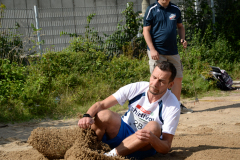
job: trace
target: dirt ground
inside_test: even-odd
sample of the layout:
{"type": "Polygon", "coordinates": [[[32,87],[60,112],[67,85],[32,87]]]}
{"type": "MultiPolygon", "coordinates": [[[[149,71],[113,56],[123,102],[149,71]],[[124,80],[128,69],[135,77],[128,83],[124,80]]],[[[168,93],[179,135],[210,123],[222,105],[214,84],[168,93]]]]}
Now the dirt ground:
{"type": "MultiPolygon", "coordinates": [[[[180,121],[173,142],[171,151],[166,156],[159,153],[152,157],[147,158],[146,160],[159,160],[163,159],[174,160],[207,160],[205,159],[222,160],[228,159],[235,160],[240,159],[240,90],[233,91],[229,91],[227,96],[217,97],[207,97],[199,99],[199,102],[194,102],[194,100],[184,99],[182,101],[187,108],[191,108],[194,112],[190,114],[181,114],[180,121]]],[[[33,135],[38,144],[44,140],[40,133],[44,132],[45,137],[54,136],[56,132],[61,132],[61,130],[65,130],[64,134],[61,133],[61,137],[72,137],[73,132],[68,132],[75,129],[79,119],[68,119],[66,120],[50,120],[20,123],[10,124],[0,124],[0,160],[15,160],[17,159],[22,160],[48,160],[43,155],[33,148],[34,144],[30,145],[29,137],[33,135]],[[42,129],[44,126],[47,130],[42,129]],[[50,129],[55,131],[53,133],[50,129]]],[[[73,147],[67,151],[68,156],[65,156],[65,159],[88,159],[88,155],[84,152],[81,152],[86,158],[80,158],[82,157],[75,149],[79,147],[79,145],[89,147],[88,142],[89,137],[87,133],[82,131],[84,135],[82,139],[75,143],[73,147]]],[[[43,144],[47,145],[40,150],[50,153],[57,147],[48,148],[52,142],[45,141],[43,144]]],[[[71,146],[67,145],[63,140],[58,142],[55,146],[62,146],[67,148],[71,146]]],[[[91,159],[106,159],[95,152],[94,151],[95,156],[91,159]]],[[[95,144],[99,147],[96,141],[91,144],[95,144]]]]}

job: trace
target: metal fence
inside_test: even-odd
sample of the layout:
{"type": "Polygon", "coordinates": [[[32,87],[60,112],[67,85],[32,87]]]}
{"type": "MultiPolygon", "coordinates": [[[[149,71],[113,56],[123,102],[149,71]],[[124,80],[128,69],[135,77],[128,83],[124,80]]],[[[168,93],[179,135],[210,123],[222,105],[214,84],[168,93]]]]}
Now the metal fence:
{"type": "MultiPolygon", "coordinates": [[[[87,16],[94,13],[96,14],[92,20],[91,19],[90,28],[94,28],[99,34],[100,37],[104,34],[110,35],[117,30],[117,25],[121,19],[122,20],[121,24],[125,24],[125,17],[120,13],[126,9],[126,5],[120,5],[116,6],[89,7],[60,8],[38,8],[38,20],[39,28],[41,28],[40,34],[41,38],[44,42],[42,45],[42,51],[45,52],[48,50],[60,51],[69,45],[69,43],[72,38],[68,35],[64,35],[60,36],[60,32],[65,32],[79,35],[83,35],[86,31],[87,20],[87,16]]],[[[0,17],[0,31],[6,35],[6,36],[19,33],[24,41],[25,52],[30,49],[29,53],[36,52],[38,47],[33,48],[37,41],[37,35],[33,31],[32,25],[36,28],[36,22],[34,9],[5,9],[3,14],[0,17]]],[[[184,18],[183,21],[189,21],[184,15],[184,9],[187,5],[185,1],[185,3],[178,3],[180,8],[183,10],[182,14],[184,18]]],[[[200,11],[200,7],[197,7],[200,5],[199,0],[192,6],[196,11],[195,17],[197,17],[197,12],[200,11]]],[[[214,10],[212,10],[213,14],[207,15],[209,20],[215,22],[215,17],[214,10]]],[[[218,8],[224,8],[225,0],[218,0],[218,8]]],[[[141,11],[141,5],[133,5],[134,12],[141,11]]],[[[213,9],[214,3],[213,5],[214,0],[207,0],[209,6],[213,9]]],[[[207,22],[200,20],[202,21],[198,26],[202,25],[203,22],[205,27],[207,22]]],[[[117,47],[115,46],[111,46],[112,48],[117,47]]],[[[221,13],[217,16],[220,17],[221,13]]]]}
{"type": "MultiPolygon", "coordinates": [[[[65,32],[80,35],[84,35],[86,30],[87,20],[87,16],[94,13],[96,14],[92,20],[91,19],[90,28],[94,28],[100,35],[106,34],[111,35],[117,29],[117,25],[121,19],[124,25],[125,20],[121,13],[126,9],[126,5],[121,6],[115,6],[91,7],[77,8],[38,8],[38,20],[39,28],[41,28],[40,32],[41,40],[45,41],[42,45],[42,51],[45,52],[48,50],[60,51],[64,48],[68,46],[71,39],[71,37],[67,35],[60,36],[60,32],[65,32]]],[[[34,9],[5,9],[1,19],[1,25],[0,29],[1,33],[5,33],[6,36],[13,34],[21,34],[21,36],[24,41],[25,52],[28,50],[29,53],[35,51],[37,47],[33,49],[33,46],[36,45],[37,39],[37,34],[33,30],[32,24],[36,28],[36,22],[34,9]],[[28,49],[31,48],[31,51],[28,49]]],[[[141,6],[134,5],[134,10],[136,13],[141,6]]]]}
{"type": "MultiPolygon", "coordinates": [[[[34,14],[33,10],[27,9],[5,9],[0,18],[0,25],[1,37],[4,37],[11,41],[13,36],[14,37],[16,34],[20,35],[21,38],[23,42],[25,48],[28,48],[32,46],[32,44],[30,40],[34,38],[33,31],[31,27],[31,24],[35,24],[34,15],[34,14]]],[[[5,46],[1,46],[1,50],[3,50],[3,47],[5,46]]]]}

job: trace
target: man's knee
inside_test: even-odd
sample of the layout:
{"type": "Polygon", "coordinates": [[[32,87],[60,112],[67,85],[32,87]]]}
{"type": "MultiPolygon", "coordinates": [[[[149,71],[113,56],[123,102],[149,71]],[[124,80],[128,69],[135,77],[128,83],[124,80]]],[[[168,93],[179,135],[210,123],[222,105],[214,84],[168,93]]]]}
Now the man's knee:
{"type": "Polygon", "coordinates": [[[95,117],[95,122],[93,126],[92,127],[93,131],[94,129],[95,131],[98,136],[98,140],[102,140],[103,135],[106,133],[108,137],[109,138],[111,139],[117,136],[118,133],[121,125],[121,117],[116,113],[109,110],[103,110],[99,112],[98,112],[95,117]]]}
{"type": "Polygon", "coordinates": [[[116,113],[106,109],[107,110],[103,110],[97,113],[94,120],[95,120],[95,124],[98,125],[104,126],[108,128],[111,128],[113,126],[120,126],[121,124],[121,118],[118,113],[116,113]]]}
{"type": "Polygon", "coordinates": [[[95,121],[98,120],[100,120],[102,122],[106,122],[111,121],[112,117],[113,119],[114,117],[116,113],[115,113],[111,111],[106,109],[107,110],[103,110],[97,113],[95,117],[95,121]]]}
{"type": "Polygon", "coordinates": [[[162,136],[161,135],[161,128],[159,124],[155,121],[149,121],[151,122],[147,122],[149,123],[143,128],[149,130],[155,135],[158,137],[162,136]]]}

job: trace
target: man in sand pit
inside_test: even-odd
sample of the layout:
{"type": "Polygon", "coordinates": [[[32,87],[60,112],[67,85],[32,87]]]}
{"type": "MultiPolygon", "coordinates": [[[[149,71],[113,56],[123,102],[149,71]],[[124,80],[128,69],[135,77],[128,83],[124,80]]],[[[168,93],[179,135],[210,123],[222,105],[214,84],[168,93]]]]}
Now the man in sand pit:
{"type": "Polygon", "coordinates": [[[175,96],[169,89],[173,86],[174,82],[173,82],[176,75],[176,69],[172,63],[163,61],[156,66],[150,78],[150,82],[139,82],[130,84],[123,87],[113,94],[104,100],[96,103],[92,106],[89,109],[78,122],[78,126],[85,129],[91,127],[96,133],[98,140],[108,144],[112,149],[111,151],[104,154],[108,156],[115,156],[117,155],[137,158],[138,159],[142,159],[153,155],[157,152],[165,154],[169,152],[178,123],[180,115],[180,105],[177,98],[175,96]],[[107,109],[117,104],[123,105],[127,101],[129,101],[128,107],[129,107],[128,111],[121,117],[116,113],[107,109]]]}

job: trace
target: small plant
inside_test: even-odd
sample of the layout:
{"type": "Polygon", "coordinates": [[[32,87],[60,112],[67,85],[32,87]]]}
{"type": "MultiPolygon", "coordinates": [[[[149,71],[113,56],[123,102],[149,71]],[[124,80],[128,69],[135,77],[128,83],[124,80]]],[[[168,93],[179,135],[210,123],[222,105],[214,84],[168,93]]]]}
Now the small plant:
{"type": "MultiPolygon", "coordinates": [[[[146,44],[144,41],[143,37],[141,38],[135,38],[142,27],[142,17],[139,16],[139,12],[134,13],[133,8],[133,3],[129,2],[126,9],[122,12],[122,14],[125,18],[126,23],[122,26],[123,20],[121,20],[118,24],[117,29],[114,33],[110,35],[104,34],[104,37],[99,36],[97,31],[94,30],[94,28],[90,28],[90,24],[95,15],[94,13],[89,15],[87,18],[86,32],[85,32],[84,36],[79,35],[65,32],[61,32],[61,35],[68,35],[71,37],[76,37],[75,39],[71,41],[70,46],[67,48],[71,51],[75,51],[77,52],[81,51],[88,52],[92,52],[91,48],[97,51],[104,51],[109,57],[113,57],[113,55],[118,55],[122,53],[123,53],[123,46],[126,45],[134,39],[142,44],[146,44]]],[[[141,46],[145,46],[147,45],[143,45],[141,46]]]]}
{"type": "Polygon", "coordinates": [[[105,46],[111,45],[116,46],[117,50],[117,53],[115,50],[115,54],[117,55],[123,53],[123,49],[122,51],[124,45],[128,45],[129,41],[130,42],[135,38],[142,27],[142,18],[143,17],[139,16],[139,12],[134,12],[133,9],[133,2],[129,2],[126,9],[122,12],[123,16],[125,16],[125,22],[127,22],[123,25],[120,23],[124,20],[122,20],[118,23],[117,30],[111,35],[104,35],[107,37],[106,42],[107,45],[105,46]]]}
{"type": "MultiPolygon", "coordinates": [[[[1,45],[0,52],[0,58],[6,58],[10,60],[11,62],[14,61],[19,60],[20,53],[22,52],[23,46],[22,40],[20,38],[21,35],[11,32],[11,29],[3,31],[0,31],[0,47],[1,45]]],[[[1,26],[1,18],[3,18],[4,14],[4,9],[6,9],[6,7],[5,5],[1,3],[0,8],[0,28],[1,26]]],[[[14,29],[17,29],[18,27],[18,25],[16,24],[14,29]]]]}
{"type": "Polygon", "coordinates": [[[12,62],[8,59],[0,59],[0,110],[0,120],[5,119],[11,120],[21,119],[21,115],[23,114],[22,106],[18,106],[22,103],[19,100],[20,95],[24,92],[24,84],[27,77],[26,76],[26,67],[18,64],[19,63],[13,62],[12,62]]]}
{"type": "Polygon", "coordinates": [[[143,36],[139,37],[135,37],[129,42],[122,46],[124,47],[122,47],[123,53],[124,55],[129,57],[130,59],[135,58],[140,59],[144,57],[145,55],[146,57],[146,50],[147,46],[145,42],[145,40],[143,36]]]}
{"type": "Polygon", "coordinates": [[[86,30],[84,36],[70,33],[65,32],[61,32],[60,36],[61,35],[68,35],[71,37],[77,37],[70,42],[70,46],[66,49],[68,50],[76,52],[80,52],[81,51],[85,52],[89,52],[89,53],[93,51],[94,50],[99,51],[103,51],[103,49],[101,46],[103,45],[103,41],[101,37],[99,35],[98,37],[98,32],[93,29],[95,28],[90,28],[90,24],[92,19],[95,15],[95,13],[88,15],[87,17],[87,21],[86,30]]]}

